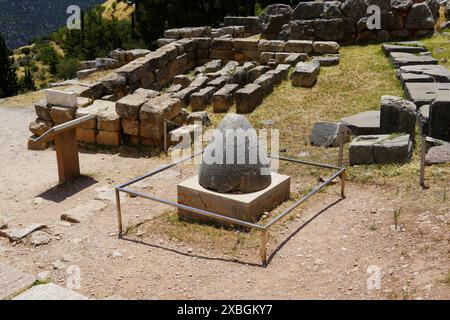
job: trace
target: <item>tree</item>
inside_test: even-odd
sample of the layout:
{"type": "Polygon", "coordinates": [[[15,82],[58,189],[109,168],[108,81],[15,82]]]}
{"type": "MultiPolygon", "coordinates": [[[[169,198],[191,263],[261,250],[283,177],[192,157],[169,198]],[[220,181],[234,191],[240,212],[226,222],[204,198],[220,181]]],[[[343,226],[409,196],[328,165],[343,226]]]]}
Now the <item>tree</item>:
{"type": "Polygon", "coordinates": [[[36,90],[35,84],[34,83],[32,74],[29,67],[28,66],[25,68],[25,72],[23,77],[21,80],[21,90],[25,92],[28,91],[32,91],[36,90]]]}
{"type": "Polygon", "coordinates": [[[0,98],[12,96],[17,94],[18,87],[17,84],[16,68],[14,66],[14,61],[9,57],[10,52],[6,46],[4,39],[0,36],[0,98]]]}

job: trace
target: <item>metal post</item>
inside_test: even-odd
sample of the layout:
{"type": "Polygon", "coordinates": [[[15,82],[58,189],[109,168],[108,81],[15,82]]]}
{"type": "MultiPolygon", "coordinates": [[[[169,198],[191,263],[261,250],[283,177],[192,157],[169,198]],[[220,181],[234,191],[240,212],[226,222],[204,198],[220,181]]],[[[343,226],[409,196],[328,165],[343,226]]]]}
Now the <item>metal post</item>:
{"type": "Polygon", "coordinates": [[[167,128],[168,128],[167,124],[167,120],[164,120],[164,152],[167,156],[168,149],[167,136],[167,128]]]}
{"type": "Polygon", "coordinates": [[[345,187],[346,173],[344,170],[341,174],[340,179],[341,177],[341,194],[342,198],[346,198],[345,191],[345,187]]]}
{"type": "Polygon", "coordinates": [[[260,251],[261,262],[264,267],[267,263],[267,248],[268,232],[267,230],[263,230],[261,233],[261,238],[260,251]]]}
{"type": "Polygon", "coordinates": [[[118,232],[119,230],[118,237],[121,238],[122,238],[123,232],[122,217],[121,208],[120,196],[120,192],[117,188],[115,191],[116,201],[117,214],[118,224],[118,232]]]}
{"type": "Polygon", "coordinates": [[[426,136],[422,134],[421,141],[421,150],[420,169],[420,185],[422,188],[426,188],[425,181],[425,170],[426,150],[426,136]]]}
{"type": "Polygon", "coordinates": [[[344,130],[341,128],[339,140],[339,152],[338,167],[342,168],[343,166],[344,148],[344,130]]]}

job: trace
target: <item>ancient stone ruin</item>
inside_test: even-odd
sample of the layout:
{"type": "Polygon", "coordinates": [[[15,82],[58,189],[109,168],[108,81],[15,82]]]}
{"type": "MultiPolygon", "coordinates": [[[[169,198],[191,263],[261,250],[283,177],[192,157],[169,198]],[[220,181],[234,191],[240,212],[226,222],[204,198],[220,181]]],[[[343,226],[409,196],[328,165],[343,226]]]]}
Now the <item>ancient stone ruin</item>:
{"type": "MultiPolygon", "coordinates": [[[[290,177],[270,172],[270,160],[267,155],[267,151],[259,142],[256,132],[244,116],[235,114],[228,114],[216,130],[213,140],[204,151],[202,163],[199,170],[199,175],[189,179],[178,185],[178,203],[184,205],[222,215],[243,221],[254,222],[259,220],[264,213],[274,209],[290,197],[290,177]]],[[[215,220],[180,209],[179,216],[184,219],[192,219],[202,221],[213,221],[215,220]]]]}
{"type": "Polygon", "coordinates": [[[428,36],[433,34],[435,25],[438,20],[440,5],[438,0],[420,0],[416,1],[402,0],[347,0],[343,1],[328,1],[300,2],[297,7],[292,8],[288,5],[277,4],[269,6],[260,17],[226,17],[224,21],[226,26],[245,26],[245,35],[262,34],[263,39],[280,40],[315,40],[336,41],[342,44],[357,43],[373,41],[385,41],[399,39],[410,39],[416,37],[428,36]],[[368,12],[368,8],[374,4],[381,9],[381,29],[370,29],[367,24],[368,19],[373,11],[368,12]]]}

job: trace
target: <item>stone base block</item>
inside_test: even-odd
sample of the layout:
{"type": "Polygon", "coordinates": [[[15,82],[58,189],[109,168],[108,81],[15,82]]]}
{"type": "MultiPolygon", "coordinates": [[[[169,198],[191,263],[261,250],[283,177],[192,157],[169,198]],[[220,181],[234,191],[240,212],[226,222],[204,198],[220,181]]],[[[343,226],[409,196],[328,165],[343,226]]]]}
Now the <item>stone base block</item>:
{"type": "MultiPolygon", "coordinates": [[[[202,187],[199,183],[199,177],[196,176],[185,181],[178,185],[178,203],[237,219],[250,222],[255,222],[259,220],[264,213],[273,210],[280,204],[289,199],[290,195],[290,177],[283,175],[272,173],[272,182],[270,186],[263,190],[255,193],[243,194],[224,194],[211,191],[202,187]]],[[[218,221],[213,219],[182,210],[178,210],[180,218],[205,222],[218,221]]]]}
{"type": "Polygon", "coordinates": [[[97,144],[109,146],[120,146],[121,144],[121,132],[117,132],[99,131],[97,135],[96,140],[97,144]]]}
{"type": "Polygon", "coordinates": [[[96,142],[96,130],[92,129],[77,128],[76,131],[76,133],[77,141],[91,144],[95,144],[96,142]]]}

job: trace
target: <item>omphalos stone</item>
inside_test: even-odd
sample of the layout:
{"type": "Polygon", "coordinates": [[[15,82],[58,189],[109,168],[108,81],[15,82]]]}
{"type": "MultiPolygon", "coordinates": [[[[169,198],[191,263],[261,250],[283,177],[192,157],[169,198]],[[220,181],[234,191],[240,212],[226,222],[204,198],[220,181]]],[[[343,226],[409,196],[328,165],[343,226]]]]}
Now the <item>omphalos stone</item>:
{"type": "Polygon", "coordinates": [[[244,116],[235,114],[228,114],[221,123],[215,132],[212,142],[205,149],[202,165],[200,167],[199,182],[201,186],[207,189],[221,193],[250,193],[260,191],[270,186],[272,179],[270,169],[270,160],[267,155],[267,151],[265,147],[260,144],[256,132],[244,116]]]}

